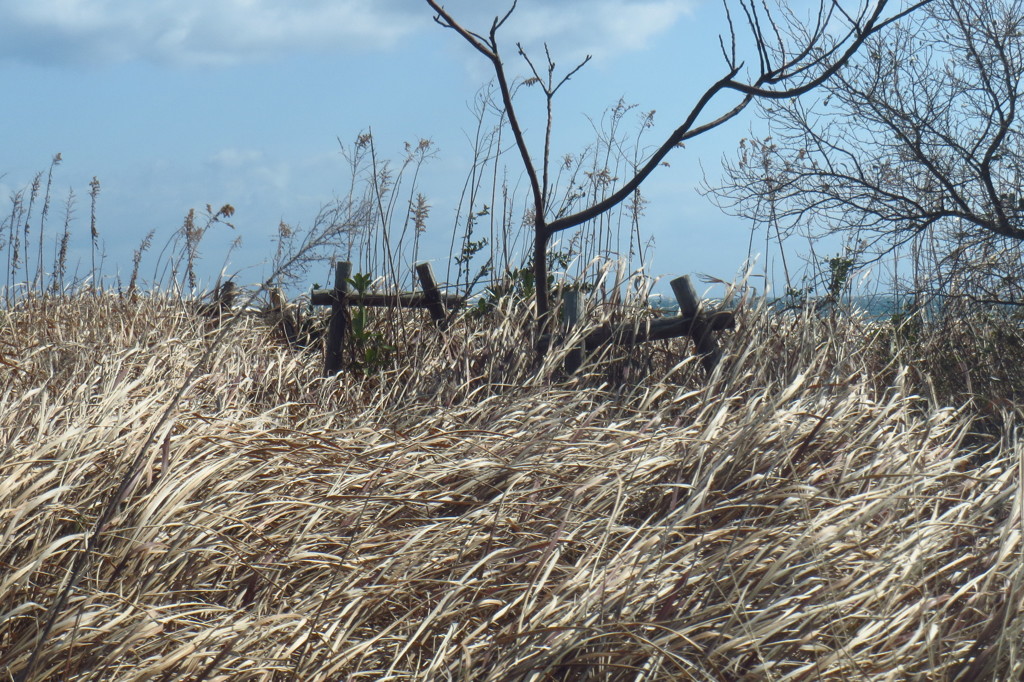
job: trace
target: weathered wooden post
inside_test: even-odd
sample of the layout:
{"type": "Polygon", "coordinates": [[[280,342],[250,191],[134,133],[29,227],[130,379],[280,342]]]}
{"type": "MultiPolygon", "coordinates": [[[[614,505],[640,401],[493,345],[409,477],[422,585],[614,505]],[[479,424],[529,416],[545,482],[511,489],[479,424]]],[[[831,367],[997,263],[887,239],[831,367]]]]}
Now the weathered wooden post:
{"type": "Polygon", "coordinates": [[[375,293],[350,291],[349,281],[352,275],[352,266],[350,262],[338,262],[335,269],[335,283],[333,289],[314,289],[310,295],[310,304],[315,305],[330,305],[332,309],[325,342],[324,373],[327,377],[336,374],[342,367],[346,331],[351,322],[348,305],[353,304],[363,307],[414,308],[427,308],[436,324],[442,328],[449,321],[445,310],[462,307],[465,300],[459,297],[441,294],[429,265],[425,263],[416,266],[424,290],[423,294],[407,293],[375,293]]]}
{"type": "Polygon", "coordinates": [[[439,327],[443,327],[447,320],[447,315],[438,286],[429,262],[423,262],[415,265],[416,272],[419,278],[427,308],[434,323],[439,327]]]}
{"type": "Polygon", "coordinates": [[[274,287],[269,290],[271,305],[269,313],[271,322],[281,330],[288,344],[295,345],[299,343],[299,326],[297,317],[293,311],[289,309],[287,301],[283,292],[279,287],[274,287]]]}
{"type": "Polygon", "coordinates": [[[233,281],[229,279],[221,283],[214,292],[212,302],[203,304],[198,307],[198,312],[202,315],[209,318],[219,320],[225,315],[229,314],[234,302],[238,295],[238,290],[233,281]]]}
{"type": "MultiPolygon", "coordinates": [[[[578,323],[580,315],[580,293],[577,289],[563,291],[563,325],[565,334],[567,338],[571,335],[573,329],[578,323]]],[[[583,347],[579,344],[567,353],[564,363],[565,371],[569,374],[573,374],[581,367],[583,360],[583,347]]]]}
{"type": "Polygon", "coordinates": [[[712,326],[707,318],[700,313],[700,301],[689,277],[684,275],[671,281],[670,283],[680,307],[679,316],[692,319],[689,334],[694,341],[696,348],[706,372],[710,376],[720,360],[721,352],[715,337],[711,334],[712,326]]]}
{"type": "Polygon", "coordinates": [[[335,270],[335,280],[331,303],[332,307],[325,348],[324,376],[333,376],[342,368],[344,339],[348,321],[347,298],[349,282],[352,272],[352,264],[348,262],[337,262],[335,270]]]}

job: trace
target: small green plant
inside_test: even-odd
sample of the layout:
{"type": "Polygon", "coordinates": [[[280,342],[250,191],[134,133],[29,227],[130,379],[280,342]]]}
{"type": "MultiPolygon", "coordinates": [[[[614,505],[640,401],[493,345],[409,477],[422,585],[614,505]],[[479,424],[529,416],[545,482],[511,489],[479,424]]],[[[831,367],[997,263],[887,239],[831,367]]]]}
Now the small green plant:
{"type": "Polygon", "coordinates": [[[782,297],[775,301],[776,308],[783,310],[795,310],[803,309],[807,304],[808,300],[808,296],[811,291],[810,287],[805,288],[801,287],[787,286],[782,297]]]}
{"type": "MultiPolygon", "coordinates": [[[[518,304],[524,304],[532,300],[536,292],[536,279],[533,265],[524,266],[506,271],[503,281],[487,287],[472,309],[470,314],[476,318],[485,317],[498,307],[502,301],[511,300],[518,304]]],[[[556,277],[551,271],[554,267],[567,268],[571,260],[570,253],[563,251],[553,251],[548,254],[547,290],[555,289],[556,277]]],[[[592,283],[577,282],[565,285],[564,289],[585,292],[593,291],[595,287],[592,283]]]]}
{"type": "Polygon", "coordinates": [[[489,240],[485,237],[476,240],[472,239],[475,225],[478,219],[490,215],[490,208],[486,204],[481,211],[469,215],[460,253],[455,257],[455,261],[458,266],[457,282],[464,282],[464,290],[469,293],[479,281],[491,272],[491,264],[489,260],[477,269],[476,274],[471,276],[472,268],[471,264],[475,256],[488,246],[489,240]]]}
{"type": "Polygon", "coordinates": [[[827,264],[829,269],[829,278],[827,288],[827,297],[834,302],[839,301],[841,295],[849,280],[856,263],[854,258],[846,256],[836,256],[827,260],[827,264]]]}
{"type": "Polygon", "coordinates": [[[372,285],[373,279],[371,275],[364,273],[355,273],[352,277],[347,280],[349,284],[358,294],[362,295],[368,293],[372,285]]]}
{"type": "MultiPolygon", "coordinates": [[[[396,348],[387,343],[382,333],[370,330],[370,321],[366,305],[361,303],[351,311],[351,332],[350,336],[353,355],[353,368],[366,375],[375,374],[391,364],[396,348]]],[[[347,280],[349,284],[358,295],[368,294],[374,278],[366,273],[356,273],[347,280]]]]}

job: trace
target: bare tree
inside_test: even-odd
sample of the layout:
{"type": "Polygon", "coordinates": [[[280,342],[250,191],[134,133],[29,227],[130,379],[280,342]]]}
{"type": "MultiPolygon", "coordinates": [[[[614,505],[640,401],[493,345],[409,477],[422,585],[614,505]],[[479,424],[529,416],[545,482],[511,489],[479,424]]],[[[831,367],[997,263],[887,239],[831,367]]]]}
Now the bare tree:
{"type": "Polygon", "coordinates": [[[1024,142],[1020,125],[1021,80],[1024,75],[1024,3],[1020,0],[937,0],[915,16],[869,38],[857,57],[809,99],[760,106],[760,112],[770,123],[771,139],[745,141],[737,158],[727,164],[727,181],[712,191],[727,210],[759,220],[775,220],[784,228],[804,227],[814,237],[838,232],[849,236],[865,261],[909,246],[916,289],[983,300],[1022,300],[1021,246],[1024,241],[1024,142]]]}
{"type": "Polygon", "coordinates": [[[732,10],[726,3],[727,36],[720,39],[723,67],[723,77],[708,86],[678,127],[664,141],[616,190],[605,198],[570,215],[555,216],[552,207],[556,190],[549,184],[553,98],[561,86],[582,67],[586,60],[560,77],[555,77],[555,64],[546,48],[547,67],[538,70],[519,44],[517,53],[523,57],[534,81],[543,87],[547,104],[547,122],[543,149],[537,162],[527,146],[512,97],[512,90],[497,35],[516,8],[515,0],[506,13],[494,19],[487,33],[477,33],[463,26],[436,0],[426,0],[435,13],[435,22],[454,31],[491,62],[506,115],[530,183],[532,195],[533,267],[537,289],[536,300],[539,329],[547,324],[550,308],[546,252],[553,235],[598,217],[630,197],[670,152],[686,141],[732,120],[756,99],[785,100],[811,92],[833,77],[872,35],[931,0],[911,1],[890,12],[890,0],[876,0],[848,10],[839,0],[821,0],[810,21],[804,22],[786,8],[774,9],[756,0],[739,0],[732,10]],[[744,36],[740,37],[737,24],[745,26],[744,36]]]}

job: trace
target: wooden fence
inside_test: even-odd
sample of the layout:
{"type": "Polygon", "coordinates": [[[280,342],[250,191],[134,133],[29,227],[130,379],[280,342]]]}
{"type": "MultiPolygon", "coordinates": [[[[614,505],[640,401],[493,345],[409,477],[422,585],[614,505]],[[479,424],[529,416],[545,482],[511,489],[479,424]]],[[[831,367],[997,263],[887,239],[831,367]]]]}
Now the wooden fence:
{"type": "MultiPolygon", "coordinates": [[[[587,334],[579,345],[568,353],[564,366],[568,373],[574,373],[581,367],[587,354],[607,344],[625,345],[629,346],[651,341],[688,336],[692,339],[702,363],[709,376],[720,360],[721,353],[715,333],[735,326],[734,316],[730,311],[705,312],[688,276],[681,276],[670,283],[680,308],[678,315],[666,318],[629,322],[599,327],[587,334]]],[[[447,325],[450,310],[465,306],[464,298],[441,294],[429,263],[419,263],[415,268],[423,293],[370,294],[351,290],[352,263],[339,261],[336,265],[334,288],[313,290],[311,297],[312,305],[331,305],[331,312],[325,344],[324,374],[330,376],[336,374],[342,367],[345,336],[352,321],[348,306],[427,308],[434,323],[442,329],[447,325]]],[[[538,352],[546,352],[553,343],[565,343],[580,322],[581,307],[579,291],[568,290],[563,293],[563,328],[561,334],[540,336],[535,347],[538,352]]]]}
{"type": "Polygon", "coordinates": [[[331,312],[326,339],[324,367],[324,374],[330,376],[335,374],[342,368],[344,341],[351,319],[348,307],[352,305],[370,307],[426,308],[435,324],[442,328],[446,323],[448,316],[447,310],[463,307],[464,299],[458,297],[442,294],[438,287],[429,263],[416,264],[415,268],[423,293],[374,294],[351,291],[352,264],[348,262],[338,262],[335,268],[334,289],[318,289],[311,292],[312,305],[331,305],[331,312]]]}
{"type": "MultiPolygon", "coordinates": [[[[572,373],[578,370],[587,354],[609,343],[629,346],[651,341],[688,336],[693,340],[698,354],[709,377],[721,358],[721,352],[715,333],[735,326],[734,314],[729,311],[705,312],[702,308],[700,300],[688,276],[683,276],[670,281],[679,306],[679,313],[672,317],[602,326],[586,335],[579,346],[570,351],[565,360],[566,371],[572,373]]],[[[563,341],[571,335],[573,328],[579,324],[580,312],[579,291],[570,290],[563,293],[563,332],[560,336],[563,341]]],[[[546,351],[552,341],[552,335],[543,335],[536,345],[541,352],[546,351]]]]}

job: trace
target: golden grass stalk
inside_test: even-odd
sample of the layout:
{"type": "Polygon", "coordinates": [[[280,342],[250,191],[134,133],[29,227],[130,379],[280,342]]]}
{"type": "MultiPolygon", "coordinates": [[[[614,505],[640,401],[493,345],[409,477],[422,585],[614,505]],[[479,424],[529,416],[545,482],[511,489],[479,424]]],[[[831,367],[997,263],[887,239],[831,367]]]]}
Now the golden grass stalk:
{"type": "Polygon", "coordinates": [[[781,317],[749,311],[725,344],[729,355],[709,386],[681,340],[630,351],[609,349],[569,379],[559,374],[557,350],[538,368],[528,352],[520,311],[506,307],[489,324],[463,320],[441,335],[410,311],[400,320],[399,363],[374,374],[321,378],[319,357],[285,348],[255,318],[241,322],[179,403],[173,397],[209,346],[211,329],[176,302],[145,296],[133,305],[109,295],[27,300],[0,316],[5,372],[0,389],[0,671],[12,678],[25,669],[47,616],[104,505],[170,404],[173,410],[107,529],[100,551],[71,592],[40,652],[33,680],[378,680],[622,680],[1018,679],[1022,674],[1021,454],[1017,407],[1006,407],[1000,433],[977,434],[974,407],[922,397],[919,375],[900,364],[891,327],[854,318],[781,317]]]}

